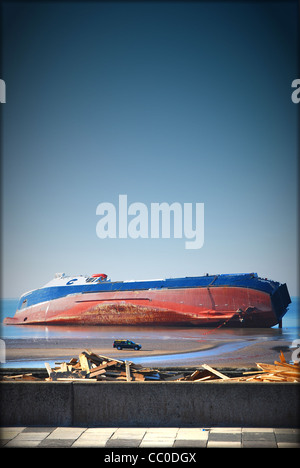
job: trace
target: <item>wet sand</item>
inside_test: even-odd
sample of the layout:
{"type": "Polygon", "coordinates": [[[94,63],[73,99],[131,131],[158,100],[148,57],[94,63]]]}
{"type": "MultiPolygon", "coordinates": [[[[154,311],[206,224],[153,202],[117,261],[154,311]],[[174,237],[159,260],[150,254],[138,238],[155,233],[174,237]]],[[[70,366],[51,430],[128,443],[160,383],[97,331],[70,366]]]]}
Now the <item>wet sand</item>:
{"type": "Polygon", "coordinates": [[[87,349],[101,355],[123,359],[123,356],[129,356],[134,360],[135,357],[144,357],[164,355],[171,355],[179,353],[190,353],[214,348],[222,342],[205,343],[200,345],[196,342],[192,342],[188,340],[171,341],[150,340],[152,339],[143,340],[142,349],[138,351],[128,349],[118,350],[112,347],[112,340],[102,340],[99,344],[99,340],[91,339],[73,339],[67,340],[59,339],[41,340],[24,339],[20,340],[6,340],[6,361],[25,359],[40,359],[44,358],[53,359],[60,357],[68,358],[75,357],[84,350],[87,349]]]}
{"type": "Polygon", "coordinates": [[[88,349],[98,354],[122,360],[126,359],[136,362],[159,367],[174,367],[179,366],[194,367],[205,363],[220,367],[255,367],[256,362],[272,363],[279,358],[280,349],[284,352],[287,362],[291,359],[292,351],[289,347],[291,343],[287,341],[268,340],[255,342],[251,341],[219,340],[210,340],[202,342],[182,339],[174,340],[144,339],[142,343],[142,349],[138,351],[125,349],[121,351],[112,348],[112,339],[98,339],[55,339],[38,339],[6,340],[6,368],[11,363],[21,361],[24,368],[27,361],[41,361],[41,368],[47,360],[67,361],[73,357],[77,357],[83,350],[88,349]]]}

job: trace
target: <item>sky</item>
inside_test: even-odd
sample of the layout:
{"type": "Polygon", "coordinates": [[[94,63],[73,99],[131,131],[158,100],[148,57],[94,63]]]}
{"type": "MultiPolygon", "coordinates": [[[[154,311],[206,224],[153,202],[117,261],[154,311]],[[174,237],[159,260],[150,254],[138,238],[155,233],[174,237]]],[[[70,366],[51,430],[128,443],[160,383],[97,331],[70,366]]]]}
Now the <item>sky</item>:
{"type": "Polygon", "coordinates": [[[297,2],[203,2],[4,2],[2,10],[2,77],[6,84],[6,104],[1,104],[2,134],[2,297],[17,297],[26,291],[43,286],[58,272],[74,275],[105,272],[112,280],[162,278],[224,273],[257,272],[260,276],[287,283],[291,295],[298,295],[298,208],[297,203],[298,109],[291,99],[291,82],[300,75],[297,65],[297,2]],[[95,231],[100,216],[95,213],[100,203],[112,203],[117,209],[120,194],[127,195],[128,205],[138,202],[150,207],[152,203],[177,203],[204,204],[204,245],[198,249],[185,249],[185,238],[108,238],[100,239],[95,231]]]}

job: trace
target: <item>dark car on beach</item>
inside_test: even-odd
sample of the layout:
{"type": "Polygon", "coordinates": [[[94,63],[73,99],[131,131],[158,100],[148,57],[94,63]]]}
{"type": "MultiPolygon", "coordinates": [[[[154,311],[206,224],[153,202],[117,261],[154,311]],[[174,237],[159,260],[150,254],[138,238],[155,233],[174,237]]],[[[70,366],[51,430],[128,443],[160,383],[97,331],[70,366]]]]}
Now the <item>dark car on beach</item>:
{"type": "Polygon", "coordinates": [[[127,349],[141,350],[141,345],[130,340],[118,339],[120,340],[115,340],[113,344],[113,348],[117,348],[118,350],[127,349]]]}

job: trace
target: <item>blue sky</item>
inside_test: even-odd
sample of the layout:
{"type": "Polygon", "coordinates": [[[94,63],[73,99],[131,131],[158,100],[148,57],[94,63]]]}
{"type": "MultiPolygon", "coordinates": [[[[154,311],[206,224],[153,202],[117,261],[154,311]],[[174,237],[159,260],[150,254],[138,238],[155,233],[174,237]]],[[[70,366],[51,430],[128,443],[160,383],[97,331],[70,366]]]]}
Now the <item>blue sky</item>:
{"type": "Polygon", "coordinates": [[[76,274],[106,273],[114,280],[199,275],[209,273],[257,272],[261,276],[287,283],[292,295],[297,294],[298,245],[297,174],[297,106],[291,102],[291,83],[297,76],[297,2],[131,2],[3,3],[3,57],[2,78],[6,83],[6,104],[2,104],[2,293],[4,297],[14,297],[44,284],[57,272],[76,274]],[[205,203],[205,245],[200,250],[185,250],[184,239],[99,239],[96,234],[96,209],[99,203],[110,202],[118,206],[118,194],[127,194],[129,203],[140,202],[149,206],[154,202],[205,203]]]}

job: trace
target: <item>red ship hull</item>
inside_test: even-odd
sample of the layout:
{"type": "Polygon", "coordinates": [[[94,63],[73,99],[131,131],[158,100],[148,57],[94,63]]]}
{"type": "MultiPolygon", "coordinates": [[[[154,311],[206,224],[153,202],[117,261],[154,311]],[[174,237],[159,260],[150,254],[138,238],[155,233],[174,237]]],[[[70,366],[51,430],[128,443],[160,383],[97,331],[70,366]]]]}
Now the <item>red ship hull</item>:
{"type": "Polygon", "coordinates": [[[270,295],[266,292],[240,287],[225,287],[193,288],[129,291],[99,292],[87,294],[75,294],[37,304],[17,311],[15,317],[5,319],[5,324],[67,324],[110,325],[151,325],[155,324],[168,325],[192,325],[202,327],[225,325],[232,327],[271,327],[279,322],[272,304],[270,295]]]}

